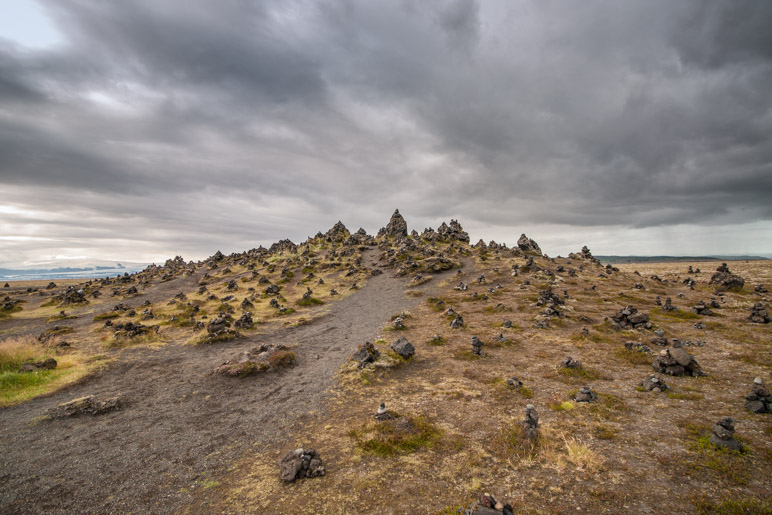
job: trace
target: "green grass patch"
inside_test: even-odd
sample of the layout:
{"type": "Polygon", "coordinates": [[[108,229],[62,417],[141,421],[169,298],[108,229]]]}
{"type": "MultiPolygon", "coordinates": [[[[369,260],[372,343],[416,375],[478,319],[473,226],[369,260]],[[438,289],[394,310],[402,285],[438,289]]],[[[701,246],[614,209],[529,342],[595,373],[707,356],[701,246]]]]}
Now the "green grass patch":
{"type": "Polygon", "coordinates": [[[445,340],[442,336],[438,335],[436,335],[429,340],[428,344],[431,346],[441,346],[445,345],[446,341],[445,340]]]}
{"type": "Polygon", "coordinates": [[[116,318],[120,316],[120,313],[119,313],[115,311],[109,311],[111,312],[106,312],[95,315],[94,314],[93,320],[95,321],[99,321],[103,320],[116,318]]]}
{"type": "Polygon", "coordinates": [[[561,402],[555,401],[548,404],[548,408],[554,411],[570,411],[574,409],[575,405],[570,401],[565,401],[561,402]]]}
{"type": "Polygon", "coordinates": [[[362,452],[383,457],[387,457],[410,454],[420,449],[432,447],[442,434],[441,430],[433,425],[424,416],[398,416],[392,420],[370,422],[358,429],[351,430],[347,435],[356,440],[356,445],[362,452]]]}
{"type": "Polygon", "coordinates": [[[9,309],[0,309],[0,318],[6,318],[10,316],[12,314],[17,312],[22,311],[22,307],[17,304],[15,305],[9,309]]]}
{"type": "Polygon", "coordinates": [[[563,378],[568,379],[595,380],[600,378],[600,374],[591,369],[585,368],[575,368],[560,367],[558,370],[558,375],[563,378]]]}
{"type": "Polygon", "coordinates": [[[30,338],[16,338],[0,342],[0,407],[11,406],[54,391],[76,381],[84,376],[93,368],[102,364],[102,359],[93,359],[87,362],[80,353],[73,353],[63,356],[55,356],[52,352],[37,344],[30,338]],[[52,370],[19,373],[19,369],[23,363],[39,361],[53,356],[57,361],[57,368],[52,370]]]}
{"type": "Polygon", "coordinates": [[[296,300],[295,304],[299,306],[311,306],[324,304],[324,302],[317,298],[310,297],[307,297],[296,300]]]}

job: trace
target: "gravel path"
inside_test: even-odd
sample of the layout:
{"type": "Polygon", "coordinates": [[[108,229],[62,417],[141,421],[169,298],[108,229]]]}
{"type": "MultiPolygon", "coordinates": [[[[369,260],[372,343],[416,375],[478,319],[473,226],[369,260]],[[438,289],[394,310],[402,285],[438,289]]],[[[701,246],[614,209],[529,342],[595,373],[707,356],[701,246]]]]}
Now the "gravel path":
{"type": "MultiPolygon", "coordinates": [[[[65,513],[118,512],[165,513],[175,511],[193,500],[186,490],[197,481],[204,481],[207,474],[221,471],[253,445],[279,440],[283,430],[303,416],[322,408],[339,367],[360,343],[375,337],[391,315],[414,306],[421,299],[404,297],[406,283],[387,272],[370,278],[360,291],[331,305],[327,315],[307,325],[206,347],[196,347],[174,344],[156,348],[129,349],[122,354],[120,361],[93,378],[50,396],[0,410],[0,513],[65,513]],[[255,378],[231,379],[210,375],[216,365],[263,341],[296,345],[297,365],[292,369],[255,378]],[[34,419],[58,404],[88,394],[104,397],[120,395],[126,402],[125,409],[102,416],[32,423],[34,419]]],[[[373,267],[372,252],[364,260],[373,267]]]]}

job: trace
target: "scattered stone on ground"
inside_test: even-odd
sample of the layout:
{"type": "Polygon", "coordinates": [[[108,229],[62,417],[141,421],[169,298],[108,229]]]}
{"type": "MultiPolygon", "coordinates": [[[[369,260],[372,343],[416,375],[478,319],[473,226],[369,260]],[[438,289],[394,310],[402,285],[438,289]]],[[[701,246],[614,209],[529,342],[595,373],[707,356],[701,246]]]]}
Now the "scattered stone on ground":
{"type": "Polygon", "coordinates": [[[240,318],[235,321],[234,326],[238,329],[251,329],[254,325],[254,321],[251,312],[244,312],[240,318]]]}
{"type": "Polygon", "coordinates": [[[748,318],[752,323],[766,324],[770,322],[770,318],[764,306],[761,302],[756,302],[752,308],[751,313],[748,318]]]}
{"type": "Polygon", "coordinates": [[[288,347],[282,344],[264,344],[242,352],[235,358],[227,361],[220,365],[215,369],[215,373],[226,376],[233,377],[244,377],[253,374],[264,372],[268,372],[292,366],[295,362],[295,355],[288,347]]]}
{"type": "Polygon", "coordinates": [[[581,369],[583,368],[581,363],[570,356],[569,356],[563,362],[562,361],[560,366],[563,368],[574,369],[581,369]]]}
{"type": "Polygon", "coordinates": [[[627,350],[645,353],[650,355],[654,355],[654,351],[647,345],[641,343],[628,341],[623,344],[627,350]]]}
{"type": "Polygon", "coordinates": [[[642,328],[650,329],[652,326],[649,320],[649,316],[645,313],[641,313],[633,306],[630,305],[611,316],[611,320],[619,327],[623,329],[642,328]]]}
{"type": "Polygon", "coordinates": [[[741,451],[742,447],[739,441],[734,438],[735,429],[733,423],[733,418],[725,417],[718,421],[713,427],[713,433],[710,437],[710,441],[719,448],[723,448],[735,451],[741,451]]]}
{"type": "Polygon", "coordinates": [[[490,493],[483,493],[478,500],[472,503],[469,508],[468,508],[463,511],[463,515],[513,515],[514,513],[513,507],[508,503],[504,503],[496,500],[490,493]]]}
{"type": "Polygon", "coordinates": [[[701,301],[691,308],[691,311],[696,314],[704,316],[709,316],[713,315],[713,313],[709,306],[702,301],[701,301]]]}
{"type": "Polygon", "coordinates": [[[661,378],[653,374],[644,379],[640,386],[645,390],[654,392],[659,393],[669,389],[667,385],[661,378]]]}
{"type": "Polygon", "coordinates": [[[286,482],[293,482],[298,479],[324,476],[325,470],[321,459],[317,451],[313,449],[307,449],[300,448],[291,451],[282,458],[280,465],[280,480],[286,482]]]}
{"type": "Polygon", "coordinates": [[[73,417],[84,415],[100,415],[112,411],[117,410],[121,408],[121,402],[119,397],[106,398],[101,399],[91,395],[72,400],[58,405],[47,412],[47,416],[54,419],[73,417]]]}
{"type": "Polygon", "coordinates": [[[585,386],[586,387],[582,387],[574,397],[576,402],[592,402],[597,401],[597,395],[590,388],[585,386]]]}

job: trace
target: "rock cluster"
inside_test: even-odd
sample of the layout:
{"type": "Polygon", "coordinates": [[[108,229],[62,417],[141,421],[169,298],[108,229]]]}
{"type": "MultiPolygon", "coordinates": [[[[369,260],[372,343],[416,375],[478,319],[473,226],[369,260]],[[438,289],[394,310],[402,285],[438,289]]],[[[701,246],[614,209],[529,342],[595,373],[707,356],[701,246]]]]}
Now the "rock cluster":
{"type": "Polygon", "coordinates": [[[351,235],[349,231],[341,221],[338,221],[335,225],[324,234],[324,239],[328,242],[342,242],[348,239],[351,235]]]}
{"type": "Polygon", "coordinates": [[[767,388],[764,387],[762,379],[758,377],[754,379],[754,383],[752,391],[745,396],[746,401],[745,408],[755,413],[772,413],[772,396],[767,388]]]}
{"type": "Polygon", "coordinates": [[[529,238],[523,233],[519,239],[518,238],[517,244],[520,249],[525,252],[530,252],[542,255],[541,250],[539,246],[534,240],[529,238]]]}
{"type": "Polygon", "coordinates": [[[612,321],[619,327],[624,329],[641,328],[651,329],[651,325],[648,314],[638,312],[636,308],[630,305],[611,316],[612,321]]]}
{"type": "Polygon", "coordinates": [[[158,331],[158,326],[146,326],[139,323],[135,323],[128,321],[130,322],[116,324],[114,327],[115,330],[114,337],[124,337],[133,338],[142,335],[149,334],[151,330],[158,331]]]}
{"type": "Polygon", "coordinates": [[[674,376],[679,376],[688,375],[696,377],[705,375],[696,359],[691,355],[681,346],[680,342],[674,342],[672,347],[662,350],[659,355],[655,359],[652,365],[657,372],[663,373],[674,376]]]}
{"type": "Polygon", "coordinates": [[[582,387],[574,397],[576,402],[592,402],[597,401],[597,395],[588,387],[582,387]]]}
{"type": "Polygon", "coordinates": [[[583,368],[581,363],[573,358],[569,356],[562,362],[560,366],[563,368],[574,369],[581,369],[583,368]]]}
{"type": "Polygon", "coordinates": [[[227,361],[220,365],[215,369],[215,373],[226,376],[233,377],[244,377],[252,374],[271,371],[292,366],[295,362],[295,356],[293,352],[289,351],[287,346],[280,344],[263,344],[241,353],[236,358],[227,361]]]}
{"type": "Polygon", "coordinates": [[[547,287],[547,289],[539,291],[539,296],[536,303],[540,306],[547,306],[543,314],[547,316],[560,316],[561,312],[558,310],[558,306],[563,305],[564,303],[560,296],[553,292],[552,288],[547,287]]]}
{"type": "Polygon", "coordinates": [[[49,410],[47,414],[49,418],[65,418],[83,415],[100,415],[112,411],[120,409],[121,403],[119,397],[100,399],[92,395],[74,399],[49,410]]]}
{"type": "Polygon", "coordinates": [[[672,305],[672,301],[671,297],[667,297],[664,304],[661,309],[664,311],[674,311],[678,309],[676,307],[672,305]]]}
{"type": "Polygon", "coordinates": [[[369,363],[376,361],[379,357],[380,353],[371,342],[367,342],[363,345],[359,346],[357,351],[352,355],[351,360],[359,362],[359,367],[361,368],[369,363]]]}
{"type": "Polygon", "coordinates": [[[407,224],[406,222],[397,209],[396,209],[385,228],[380,229],[377,235],[379,237],[388,237],[403,238],[408,235],[407,224]]]}
{"type": "Polygon", "coordinates": [[[415,348],[405,337],[401,337],[397,340],[391,344],[391,349],[400,356],[405,359],[410,359],[415,353],[415,348]]]}
{"type": "Polygon", "coordinates": [[[289,452],[283,457],[280,463],[280,472],[279,477],[281,481],[288,482],[293,482],[298,479],[324,476],[325,470],[321,459],[317,451],[313,449],[307,449],[299,448],[289,452]]]}
{"type": "Polygon", "coordinates": [[[705,304],[705,302],[701,301],[690,309],[695,314],[706,316],[710,316],[714,314],[713,313],[709,306],[705,304]]]}
{"type": "Polygon", "coordinates": [[[761,302],[756,302],[752,308],[751,313],[748,318],[751,322],[755,323],[766,324],[770,322],[770,318],[764,306],[761,302]]]}
{"type": "Polygon", "coordinates": [[[469,244],[470,240],[468,233],[464,231],[462,227],[457,220],[451,219],[450,224],[446,225],[444,221],[438,228],[437,233],[440,239],[444,241],[453,240],[469,244]]]}
{"type": "Polygon", "coordinates": [[[85,291],[82,289],[76,289],[71,286],[61,295],[57,297],[60,301],[62,305],[79,304],[87,303],[88,302],[85,295],[85,291]]]}
{"type": "Polygon", "coordinates": [[[251,312],[244,312],[240,318],[235,321],[234,326],[238,329],[251,329],[254,325],[254,321],[251,312]]]}
{"type": "Polygon", "coordinates": [[[741,451],[742,447],[739,441],[734,438],[735,429],[733,423],[733,419],[726,417],[718,421],[713,427],[713,433],[710,437],[710,441],[719,448],[723,448],[735,451],[741,451]]]}
{"type": "Polygon", "coordinates": [[[729,269],[726,263],[723,263],[712,276],[709,284],[717,286],[717,291],[722,291],[734,288],[742,288],[744,285],[744,279],[738,275],[732,274],[729,269]]]}
{"type": "MultiPolygon", "coordinates": [[[[647,345],[641,343],[628,341],[623,344],[627,350],[645,353],[650,355],[654,355],[654,351],[647,345]]],[[[667,343],[663,344],[666,345],[667,343]]]]}
{"type": "Polygon", "coordinates": [[[490,493],[483,493],[478,500],[472,503],[470,507],[463,511],[464,515],[513,515],[514,513],[513,507],[508,503],[503,503],[496,500],[490,493]]]}
{"type": "Polygon", "coordinates": [[[659,393],[664,391],[669,388],[665,382],[660,378],[652,374],[643,380],[640,386],[645,390],[654,392],[659,393]]]}

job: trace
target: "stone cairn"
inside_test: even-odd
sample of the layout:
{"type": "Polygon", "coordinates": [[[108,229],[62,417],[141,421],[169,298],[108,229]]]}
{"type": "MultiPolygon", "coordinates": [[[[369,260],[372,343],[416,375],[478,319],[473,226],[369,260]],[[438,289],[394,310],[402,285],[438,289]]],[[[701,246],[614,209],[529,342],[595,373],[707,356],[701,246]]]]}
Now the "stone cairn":
{"type": "Polygon", "coordinates": [[[746,401],[745,408],[755,413],[772,413],[772,396],[767,388],[764,387],[763,380],[759,377],[755,377],[753,387],[751,392],[745,396],[746,401]]]}
{"type": "Polygon", "coordinates": [[[706,305],[704,301],[700,301],[700,302],[691,308],[691,311],[696,314],[704,316],[710,316],[714,314],[708,305],[706,305]]]}
{"type": "Polygon", "coordinates": [[[643,328],[650,329],[652,326],[649,320],[649,316],[644,313],[639,313],[637,309],[630,305],[611,316],[612,321],[620,328],[624,329],[643,328]]]}
{"type": "Polygon", "coordinates": [[[643,380],[640,385],[643,389],[647,391],[651,391],[656,393],[660,393],[669,389],[666,383],[660,378],[653,374],[643,380]]]}
{"type": "Polygon", "coordinates": [[[456,314],[455,318],[451,321],[450,326],[453,329],[457,329],[461,327],[463,327],[464,323],[462,316],[460,314],[456,314]]]}
{"type": "Polygon", "coordinates": [[[280,480],[286,482],[293,482],[298,479],[324,476],[325,472],[325,468],[317,451],[313,449],[298,448],[285,455],[281,461],[280,466],[280,480]]]}
{"type": "Polygon", "coordinates": [[[710,441],[719,448],[732,450],[733,451],[741,451],[742,447],[739,441],[734,438],[735,429],[733,423],[733,418],[725,417],[718,421],[713,427],[713,433],[710,437],[710,441]]]}
{"type": "Polygon", "coordinates": [[[748,319],[754,323],[766,324],[770,322],[770,318],[764,306],[761,302],[756,302],[753,307],[750,315],[748,319]]]}
{"type": "Polygon", "coordinates": [[[590,387],[585,386],[581,388],[574,398],[576,402],[593,402],[597,401],[597,395],[592,391],[590,387]]]}
{"type": "Polygon", "coordinates": [[[662,307],[663,312],[664,311],[674,311],[678,309],[676,307],[672,305],[672,301],[671,297],[667,297],[665,301],[665,303],[662,307]]]}
{"type": "Polygon", "coordinates": [[[722,265],[718,268],[711,278],[709,284],[717,286],[717,291],[724,291],[733,288],[742,288],[744,285],[744,279],[738,275],[732,274],[729,269],[726,263],[722,263],[722,265]]]}
{"type": "Polygon", "coordinates": [[[573,358],[569,356],[562,362],[560,366],[563,368],[574,369],[581,369],[583,368],[581,363],[573,358]]]}
{"type": "Polygon", "coordinates": [[[385,402],[381,402],[377,411],[373,418],[377,421],[385,421],[395,419],[399,416],[395,413],[386,409],[386,405],[385,402]]]}
{"type": "Polygon", "coordinates": [[[655,359],[652,365],[657,372],[675,376],[689,375],[694,377],[707,375],[702,370],[699,364],[694,357],[687,352],[678,341],[674,341],[672,347],[662,350],[659,355],[655,359]]]}
{"type": "Polygon", "coordinates": [[[524,438],[529,441],[535,441],[539,435],[539,423],[538,425],[539,418],[538,413],[533,404],[527,404],[525,411],[525,419],[520,423],[524,431],[524,438]]]}
{"type": "Polygon", "coordinates": [[[481,356],[483,355],[482,348],[484,344],[477,336],[472,336],[471,342],[473,355],[477,356],[481,356]]]}

